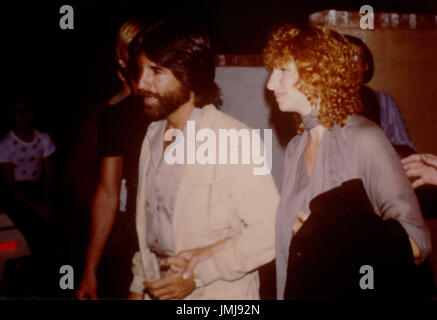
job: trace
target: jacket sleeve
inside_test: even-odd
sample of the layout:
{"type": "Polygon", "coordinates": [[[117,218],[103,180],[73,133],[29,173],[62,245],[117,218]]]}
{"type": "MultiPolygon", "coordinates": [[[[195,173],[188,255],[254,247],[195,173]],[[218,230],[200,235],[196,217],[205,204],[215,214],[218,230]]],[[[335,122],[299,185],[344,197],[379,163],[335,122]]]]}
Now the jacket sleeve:
{"type": "Polygon", "coordinates": [[[134,254],[134,256],[132,260],[132,267],[133,279],[130,286],[129,291],[131,292],[138,293],[142,294],[145,288],[144,285],[145,278],[142,265],[140,252],[139,251],[134,254]]]}
{"type": "Polygon", "coordinates": [[[157,257],[150,250],[146,249],[144,255],[145,262],[143,264],[143,259],[140,251],[136,252],[132,260],[132,265],[133,279],[130,286],[130,291],[137,293],[143,293],[145,288],[144,281],[152,282],[160,279],[160,274],[159,263],[157,257]]]}
{"type": "Polygon", "coordinates": [[[276,212],[279,200],[277,189],[270,173],[263,175],[256,175],[254,169],[261,167],[251,164],[233,164],[228,166],[228,187],[231,200],[234,211],[241,223],[241,231],[232,237],[210,258],[198,264],[196,270],[201,279],[207,284],[218,279],[230,281],[238,279],[262,265],[271,261],[275,255],[275,241],[274,233],[276,212]]]}

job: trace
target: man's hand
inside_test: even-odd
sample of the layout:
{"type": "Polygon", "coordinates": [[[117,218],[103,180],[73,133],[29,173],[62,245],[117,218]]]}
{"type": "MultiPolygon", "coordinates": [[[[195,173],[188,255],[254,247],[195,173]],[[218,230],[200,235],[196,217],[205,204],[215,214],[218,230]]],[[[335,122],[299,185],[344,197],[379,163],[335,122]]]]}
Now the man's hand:
{"type": "Polygon", "coordinates": [[[292,227],[292,232],[294,236],[300,229],[309,216],[309,214],[304,212],[305,211],[298,211],[296,216],[293,222],[292,227]]]}
{"type": "Polygon", "coordinates": [[[161,300],[182,299],[189,295],[195,288],[194,276],[192,273],[188,279],[183,279],[181,273],[175,273],[171,270],[162,278],[154,282],[144,282],[145,285],[148,292],[151,297],[161,300]]]}
{"type": "Polygon", "coordinates": [[[414,177],[418,178],[412,183],[413,188],[416,188],[425,184],[437,185],[437,156],[429,154],[415,154],[401,160],[407,175],[410,178],[414,177]]]}
{"type": "Polygon", "coordinates": [[[80,300],[88,300],[86,299],[96,300],[98,299],[97,294],[97,278],[95,272],[85,272],[83,276],[79,285],[79,287],[76,293],[77,298],[80,300]]]}

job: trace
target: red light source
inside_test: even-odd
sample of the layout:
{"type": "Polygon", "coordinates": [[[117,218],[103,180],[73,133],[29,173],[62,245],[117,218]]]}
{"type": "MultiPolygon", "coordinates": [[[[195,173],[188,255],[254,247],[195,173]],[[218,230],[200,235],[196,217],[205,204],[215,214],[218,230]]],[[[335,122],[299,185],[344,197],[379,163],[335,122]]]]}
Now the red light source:
{"type": "Polygon", "coordinates": [[[18,241],[16,240],[14,241],[0,242],[0,253],[3,252],[8,252],[17,251],[18,249],[18,241]]]}

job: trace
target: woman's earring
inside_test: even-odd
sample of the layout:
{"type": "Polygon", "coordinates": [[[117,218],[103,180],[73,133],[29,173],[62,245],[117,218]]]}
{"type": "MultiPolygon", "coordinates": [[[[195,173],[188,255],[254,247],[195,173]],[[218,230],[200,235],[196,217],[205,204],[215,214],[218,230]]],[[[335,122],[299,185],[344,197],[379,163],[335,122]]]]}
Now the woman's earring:
{"type": "Polygon", "coordinates": [[[320,110],[320,97],[318,97],[317,103],[314,107],[314,111],[319,112],[320,110]]]}

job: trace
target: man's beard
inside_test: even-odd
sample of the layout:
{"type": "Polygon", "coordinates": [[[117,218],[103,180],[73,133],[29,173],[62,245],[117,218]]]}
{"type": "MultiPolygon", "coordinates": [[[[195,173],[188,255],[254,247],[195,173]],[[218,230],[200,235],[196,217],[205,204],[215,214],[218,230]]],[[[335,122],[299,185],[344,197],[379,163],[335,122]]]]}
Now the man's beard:
{"type": "Polygon", "coordinates": [[[180,86],[179,88],[172,91],[168,92],[161,96],[157,93],[152,92],[147,90],[141,90],[136,93],[137,97],[143,105],[145,114],[150,121],[157,121],[165,119],[169,115],[179,108],[183,104],[187,102],[190,98],[190,90],[184,86],[180,86]],[[151,97],[156,98],[155,103],[148,103],[144,100],[151,97]]]}

